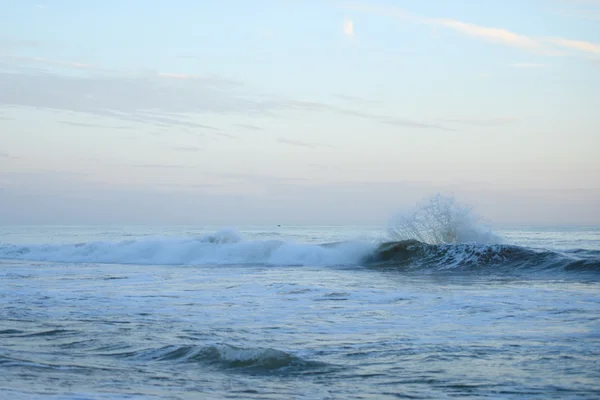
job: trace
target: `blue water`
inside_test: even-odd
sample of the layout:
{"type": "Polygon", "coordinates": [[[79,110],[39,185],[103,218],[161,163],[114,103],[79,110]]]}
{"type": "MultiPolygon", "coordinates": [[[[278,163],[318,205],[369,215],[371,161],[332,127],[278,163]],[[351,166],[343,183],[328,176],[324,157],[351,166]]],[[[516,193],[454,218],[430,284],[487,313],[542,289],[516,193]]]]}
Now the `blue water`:
{"type": "Polygon", "coordinates": [[[600,229],[591,227],[512,227],[495,232],[504,239],[502,245],[447,245],[426,248],[427,254],[411,253],[408,260],[394,256],[381,263],[369,263],[368,258],[379,251],[381,243],[393,239],[379,227],[241,227],[233,231],[214,227],[88,227],[22,226],[0,228],[0,398],[15,399],[222,399],[276,399],[515,398],[599,398],[600,385],[600,229]],[[441,258],[429,257],[433,251],[443,253],[441,258]]]}

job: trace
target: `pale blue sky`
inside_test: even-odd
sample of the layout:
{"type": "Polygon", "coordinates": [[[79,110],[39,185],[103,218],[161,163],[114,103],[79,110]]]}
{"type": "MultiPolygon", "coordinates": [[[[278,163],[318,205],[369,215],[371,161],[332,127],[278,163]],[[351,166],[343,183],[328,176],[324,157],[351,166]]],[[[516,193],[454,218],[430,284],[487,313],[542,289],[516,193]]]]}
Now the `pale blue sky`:
{"type": "Polygon", "coordinates": [[[385,224],[388,217],[430,194],[452,192],[495,223],[600,224],[600,1],[594,0],[418,0],[394,1],[240,0],[0,1],[0,187],[0,223],[104,223],[282,224],[309,223],[385,224]]]}

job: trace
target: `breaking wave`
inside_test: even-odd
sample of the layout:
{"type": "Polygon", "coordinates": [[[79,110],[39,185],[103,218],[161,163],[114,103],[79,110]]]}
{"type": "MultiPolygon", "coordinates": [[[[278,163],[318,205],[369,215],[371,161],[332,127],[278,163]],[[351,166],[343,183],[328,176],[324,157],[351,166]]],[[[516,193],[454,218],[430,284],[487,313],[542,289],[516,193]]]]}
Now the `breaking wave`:
{"type": "Polygon", "coordinates": [[[401,268],[405,270],[432,271],[442,271],[446,270],[459,271],[505,272],[527,272],[578,271],[600,272],[600,255],[598,251],[581,249],[563,252],[557,252],[546,250],[533,249],[512,245],[445,244],[433,245],[414,240],[407,240],[381,244],[376,251],[364,259],[365,264],[372,266],[401,268]]]}
{"type": "Polygon", "coordinates": [[[342,242],[323,245],[297,243],[278,240],[243,240],[238,232],[231,230],[224,230],[211,235],[200,237],[174,238],[162,237],[120,241],[116,242],[104,241],[70,244],[50,245],[22,245],[0,244],[0,258],[39,261],[86,263],[174,265],[228,264],[314,265],[340,265],[355,264],[365,256],[377,248],[377,244],[357,241],[342,242]]]}
{"type": "Polygon", "coordinates": [[[503,244],[460,243],[456,244],[431,244],[412,239],[379,243],[352,241],[323,244],[305,244],[273,240],[242,240],[238,233],[226,231],[200,238],[160,238],[122,241],[118,242],[93,242],[68,245],[37,245],[21,246],[5,244],[0,245],[0,259],[10,259],[61,262],[155,265],[261,265],[393,267],[405,270],[438,271],[450,270],[523,271],[600,271],[600,252],[594,250],[550,251],[503,244]]]}
{"type": "Polygon", "coordinates": [[[494,233],[482,221],[482,217],[474,213],[472,207],[457,202],[454,196],[438,194],[429,198],[417,205],[416,209],[409,213],[396,215],[388,225],[388,235],[395,240],[416,240],[430,244],[453,244],[464,243],[495,244],[502,243],[502,238],[494,233]]]}
{"type": "Polygon", "coordinates": [[[569,251],[555,251],[534,249],[507,244],[482,223],[480,217],[473,213],[470,207],[460,204],[451,196],[436,195],[421,203],[413,212],[398,216],[391,221],[388,227],[388,240],[383,243],[372,241],[346,241],[322,244],[299,243],[281,240],[246,240],[236,230],[226,229],[209,235],[178,238],[168,237],[141,238],[118,241],[100,241],[70,244],[13,245],[0,243],[0,259],[59,262],[158,265],[278,265],[394,267],[405,270],[438,271],[448,270],[523,271],[585,271],[600,272],[600,251],[577,249],[569,251]]]}

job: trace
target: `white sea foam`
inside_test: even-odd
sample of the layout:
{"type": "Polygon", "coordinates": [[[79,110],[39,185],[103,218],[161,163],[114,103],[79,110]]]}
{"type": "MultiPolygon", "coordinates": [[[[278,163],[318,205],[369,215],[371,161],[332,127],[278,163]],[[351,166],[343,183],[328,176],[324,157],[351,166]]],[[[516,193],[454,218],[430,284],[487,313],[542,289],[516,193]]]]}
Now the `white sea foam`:
{"type": "Polygon", "coordinates": [[[210,235],[183,238],[159,237],[119,241],[100,241],[74,244],[16,245],[4,244],[0,245],[0,258],[11,259],[64,262],[184,265],[207,264],[267,264],[290,265],[340,265],[355,264],[378,246],[374,243],[351,241],[328,245],[306,244],[276,240],[244,240],[236,230],[226,229],[210,235]]]}
{"type": "MultiPolygon", "coordinates": [[[[134,239],[106,241],[93,241],[75,244],[26,244],[22,245],[0,244],[0,258],[60,262],[83,262],[94,263],[188,265],[211,264],[260,264],[321,266],[326,265],[357,265],[378,248],[378,240],[344,241],[327,245],[316,243],[301,243],[291,240],[283,240],[280,235],[275,239],[264,239],[259,235],[248,241],[236,229],[221,229],[215,233],[181,237],[165,236],[145,236],[134,239]]],[[[460,204],[451,196],[437,195],[420,204],[413,212],[393,218],[388,227],[389,240],[415,239],[428,244],[498,244],[503,240],[482,224],[480,217],[473,213],[470,207],[460,204]]]]}
{"type": "Polygon", "coordinates": [[[472,207],[457,202],[454,196],[437,194],[420,203],[413,211],[405,214],[399,214],[392,219],[388,225],[388,233],[393,240],[402,240],[415,239],[428,244],[456,244],[461,243],[494,244],[502,243],[502,238],[495,234],[482,222],[482,218],[473,212],[472,207]]]}

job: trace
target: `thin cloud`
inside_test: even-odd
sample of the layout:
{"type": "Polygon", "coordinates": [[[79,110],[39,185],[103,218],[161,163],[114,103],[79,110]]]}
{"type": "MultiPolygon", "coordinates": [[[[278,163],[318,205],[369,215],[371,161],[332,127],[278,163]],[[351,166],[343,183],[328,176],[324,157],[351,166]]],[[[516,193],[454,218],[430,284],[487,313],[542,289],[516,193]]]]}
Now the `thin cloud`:
{"type": "Polygon", "coordinates": [[[284,144],[300,147],[315,149],[320,147],[324,147],[335,148],[335,146],[323,144],[311,143],[303,141],[294,140],[290,139],[278,138],[277,141],[284,144]]]}
{"type": "Polygon", "coordinates": [[[432,129],[448,131],[454,131],[454,130],[440,125],[434,124],[403,119],[399,118],[385,117],[380,119],[380,122],[390,125],[404,127],[426,129],[432,129]]]}
{"type": "MultiPolygon", "coordinates": [[[[344,6],[350,9],[394,18],[407,19],[453,30],[475,38],[490,42],[520,49],[534,53],[550,56],[560,56],[565,54],[560,50],[565,48],[593,54],[600,54],[600,44],[586,41],[568,39],[559,37],[555,38],[534,37],[521,34],[502,28],[482,26],[453,19],[443,18],[425,18],[417,16],[402,9],[394,7],[378,7],[355,4],[344,6]]],[[[600,4],[600,0],[599,2],[589,0],[588,4],[600,4]]]]}
{"type": "Polygon", "coordinates": [[[195,75],[186,74],[174,73],[168,73],[162,72],[157,74],[157,76],[165,78],[182,79],[186,80],[189,79],[196,79],[200,78],[199,76],[195,75]]]}
{"type": "Polygon", "coordinates": [[[219,131],[218,128],[188,120],[187,115],[210,113],[226,114],[231,113],[259,114],[269,110],[281,108],[281,105],[266,99],[251,98],[229,86],[223,88],[220,79],[190,80],[174,84],[161,83],[159,78],[151,79],[142,77],[110,76],[68,76],[50,73],[8,72],[0,72],[0,106],[20,106],[80,112],[161,126],[181,126],[196,129],[219,131]]]}
{"type": "Polygon", "coordinates": [[[294,146],[300,147],[311,148],[313,149],[318,147],[317,145],[306,142],[294,140],[278,138],[277,140],[278,142],[294,146]]]}
{"type": "Polygon", "coordinates": [[[71,68],[80,69],[99,69],[99,68],[91,64],[79,62],[64,61],[58,60],[49,59],[38,57],[12,56],[6,56],[13,59],[16,61],[28,63],[39,63],[71,68]]]}
{"type": "Polygon", "coordinates": [[[353,96],[341,94],[334,94],[333,96],[340,99],[351,103],[366,104],[379,104],[382,102],[378,100],[371,100],[362,98],[357,96],[353,96]]]}
{"type": "Polygon", "coordinates": [[[303,101],[280,98],[275,98],[282,108],[288,109],[315,112],[328,112],[348,116],[352,116],[377,122],[392,125],[402,126],[414,128],[429,129],[433,129],[450,130],[442,126],[425,122],[411,120],[395,117],[368,113],[339,107],[322,103],[307,101],[303,101]]]}
{"type": "Polygon", "coordinates": [[[520,120],[518,118],[510,117],[497,117],[495,118],[465,118],[443,119],[444,122],[481,127],[493,127],[511,125],[516,123],[520,120]]]}
{"type": "Polygon", "coordinates": [[[278,100],[288,108],[293,109],[311,111],[318,111],[331,110],[335,109],[335,108],[322,103],[314,102],[311,101],[293,100],[281,98],[278,100]]]}
{"type": "Polygon", "coordinates": [[[218,136],[225,137],[225,138],[239,140],[239,137],[228,133],[222,132],[217,132],[219,133],[214,133],[218,136]]]}
{"type": "MultiPolygon", "coordinates": [[[[76,69],[91,70],[91,72],[102,72],[115,74],[118,72],[113,70],[87,63],[50,59],[39,57],[32,57],[12,55],[2,55],[1,57],[7,58],[17,63],[38,64],[44,64],[76,69]]],[[[162,78],[170,80],[190,80],[199,81],[205,85],[216,86],[241,86],[240,82],[214,75],[205,76],[192,74],[165,72],[157,72],[148,74],[140,74],[140,78],[144,77],[155,78],[162,78]]],[[[0,40],[0,45],[3,43],[0,40]]]]}
{"type": "Polygon", "coordinates": [[[354,28],[353,21],[347,18],[344,21],[343,27],[343,31],[346,36],[352,38],[354,37],[354,28]]]}
{"type": "Polygon", "coordinates": [[[0,152],[0,158],[14,158],[9,154],[4,152],[0,152]]]}
{"type": "Polygon", "coordinates": [[[550,42],[558,46],[580,51],[588,53],[596,54],[600,54],[600,44],[586,41],[572,40],[561,38],[552,38],[547,40],[551,41],[550,42]]]}
{"type": "Polygon", "coordinates": [[[113,126],[106,126],[106,128],[112,129],[125,130],[129,130],[134,128],[132,126],[122,125],[115,125],[113,126]]]}
{"type": "MultiPolygon", "coordinates": [[[[446,129],[435,124],[408,120],[393,116],[372,114],[312,101],[296,100],[280,96],[264,95],[249,90],[240,83],[217,76],[205,76],[192,79],[175,78],[171,73],[161,76],[156,74],[128,75],[109,73],[100,68],[90,68],[88,74],[66,75],[40,70],[30,70],[21,66],[9,72],[0,70],[0,107],[5,106],[29,107],[54,110],[63,110],[83,113],[164,127],[174,126],[211,131],[215,134],[232,138],[236,138],[224,132],[219,128],[191,120],[207,113],[226,114],[243,114],[249,116],[277,116],[279,112],[293,111],[330,113],[366,119],[382,123],[415,128],[425,128],[446,129]]],[[[33,58],[23,58],[29,62],[47,63],[47,59],[33,58]]],[[[255,126],[241,123],[238,127],[250,130],[261,130],[255,126]]],[[[64,64],[73,67],[73,62],[64,64]]]]}
{"type": "Polygon", "coordinates": [[[155,187],[162,188],[185,189],[185,190],[192,189],[202,189],[221,188],[225,188],[230,187],[230,185],[218,183],[207,183],[185,184],[161,183],[157,184],[154,184],[155,187]]]}
{"type": "Polygon", "coordinates": [[[310,163],[306,166],[322,171],[342,171],[343,169],[337,166],[330,165],[326,164],[310,163]]]}
{"type": "Polygon", "coordinates": [[[387,7],[358,4],[348,4],[345,8],[372,14],[400,19],[406,19],[426,24],[430,24],[436,27],[443,27],[457,31],[464,34],[486,40],[492,42],[503,44],[509,46],[533,50],[542,48],[542,44],[539,40],[504,29],[501,28],[487,27],[452,19],[444,18],[425,18],[412,13],[400,8],[391,6],[387,7]]]}
{"type": "Polygon", "coordinates": [[[173,146],[175,147],[171,147],[171,149],[176,151],[183,152],[197,152],[203,149],[197,146],[173,146]]]}
{"type": "Polygon", "coordinates": [[[486,40],[491,42],[498,43],[513,47],[536,51],[541,51],[544,45],[538,40],[503,29],[499,28],[493,28],[481,26],[450,19],[429,19],[428,22],[444,27],[475,37],[486,40]]]}
{"type": "Polygon", "coordinates": [[[421,121],[405,119],[403,118],[374,114],[340,108],[332,108],[333,111],[342,115],[346,115],[371,120],[388,125],[401,126],[409,128],[428,129],[435,129],[449,131],[453,130],[437,124],[421,121]]]}
{"type": "Polygon", "coordinates": [[[58,121],[62,124],[78,127],[94,128],[103,127],[105,127],[99,124],[83,123],[74,122],[66,121],[58,121]]]}
{"type": "Polygon", "coordinates": [[[157,169],[192,169],[196,167],[192,166],[186,165],[168,164],[139,164],[135,165],[132,165],[132,167],[142,168],[157,169]]]}
{"type": "Polygon", "coordinates": [[[292,177],[281,177],[267,174],[255,173],[214,173],[213,176],[226,179],[233,180],[239,182],[243,182],[265,184],[275,184],[279,185],[284,184],[294,185],[301,184],[313,184],[313,179],[298,177],[300,178],[292,177]]]}
{"type": "Polygon", "coordinates": [[[114,126],[108,125],[89,123],[84,123],[69,121],[59,121],[59,123],[66,125],[78,127],[93,128],[114,129],[125,130],[132,129],[132,127],[131,126],[119,125],[114,126]]]}
{"type": "Polygon", "coordinates": [[[241,128],[249,130],[257,131],[261,131],[264,129],[260,127],[255,125],[247,124],[235,124],[235,126],[241,128]]]}
{"type": "Polygon", "coordinates": [[[162,78],[178,80],[191,80],[200,81],[205,84],[218,85],[223,87],[232,86],[242,86],[242,84],[238,81],[223,78],[223,77],[212,75],[214,76],[204,76],[200,75],[179,73],[164,72],[160,72],[156,74],[157,77],[162,78]]]}
{"type": "MultiPolygon", "coordinates": [[[[220,131],[220,129],[215,127],[190,121],[185,118],[185,117],[172,114],[165,114],[163,115],[145,115],[141,117],[122,117],[131,121],[142,123],[151,123],[163,127],[177,126],[186,128],[201,129],[203,130],[220,131]]],[[[114,116],[118,116],[118,114],[113,114],[114,116]]],[[[224,135],[226,134],[218,133],[224,135]]]]}
{"type": "Polygon", "coordinates": [[[534,69],[545,68],[548,66],[545,64],[537,63],[523,62],[520,62],[516,63],[510,64],[511,67],[515,68],[534,69]]]}

